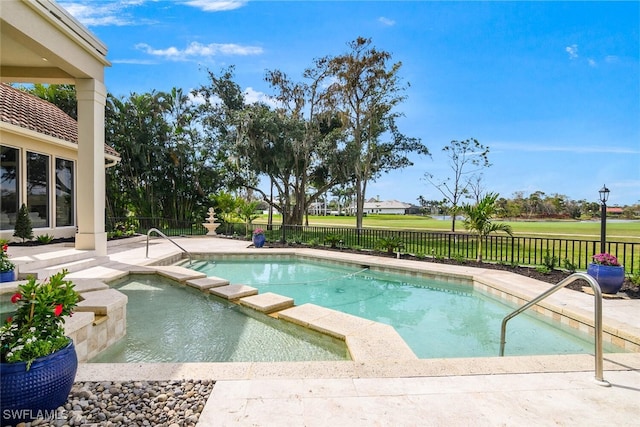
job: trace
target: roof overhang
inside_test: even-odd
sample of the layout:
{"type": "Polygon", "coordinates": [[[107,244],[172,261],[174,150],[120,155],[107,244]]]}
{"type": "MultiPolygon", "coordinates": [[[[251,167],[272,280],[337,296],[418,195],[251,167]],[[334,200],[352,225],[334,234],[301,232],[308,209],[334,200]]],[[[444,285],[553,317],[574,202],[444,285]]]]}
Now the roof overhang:
{"type": "Polygon", "coordinates": [[[75,79],[91,78],[104,82],[104,68],[112,64],[106,59],[107,47],[67,12],[52,0],[2,0],[0,4],[0,81],[7,82],[75,84],[75,79]]]}

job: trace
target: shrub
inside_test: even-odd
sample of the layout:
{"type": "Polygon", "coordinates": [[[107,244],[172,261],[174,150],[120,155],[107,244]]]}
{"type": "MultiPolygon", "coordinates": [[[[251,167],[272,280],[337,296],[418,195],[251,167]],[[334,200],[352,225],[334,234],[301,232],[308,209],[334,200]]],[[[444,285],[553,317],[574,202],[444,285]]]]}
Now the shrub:
{"type": "Polygon", "coordinates": [[[38,235],[36,238],[36,239],[39,243],[46,244],[50,243],[54,238],[55,237],[48,234],[43,234],[45,235],[38,235]]]}
{"type": "Polygon", "coordinates": [[[16,221],[15,228],[13,236],[21,238],[24,243],[25,239],[29,240],[33,239],[32,225],[28,210],[26,204],[22,204],[22,205],[16,217],[16,221]]]}
{"type": "Polygon", "coordinates": [[[543,258],[543,265],[549,270],[547,271],[552,271],[555,267],[558,260],[559,259],[555,256],[551,256],[550,252],[547,250],[543,258]]]}
{"type": "Polygon", "coordinates": [[[454,253],[453,258],[457,263],[461,264],[465,264],[466,262],[466,261],[465,257],[460,254],[455,254],[454,253]]]}
{"type": "Polygon", "coordinates": [[[571,273],[575,273],[577,269],[577,265],[571,262],[572,261],[568,259],[564,259],[563,263],[565,270],[566,270],[571,273]]]}
{"type": "Polygon", "coordinates": [[[342,236],[334,234],[329,234],[324,237],[324,243],[325,245],[329,244],[331,248],[336,248],[338,243],[342,242],[342,236]]]}
{"type": "Polygon", "coordinates": [[[396,236],[391,236],[393,237],[382,238],[377,241],[375,245],[376,249],[381,250],[385,250],[389,254],[393,254],[397,250],[401,250],[404,246],[404,241],[396,236]]]}
{"type": "Polygon", "coordinates": [[[543,266],[538,266],[536,267],[536,271],[543,274],[548,274],[552,271],[551,270],[547,265],[541,265],[543,266]]]}

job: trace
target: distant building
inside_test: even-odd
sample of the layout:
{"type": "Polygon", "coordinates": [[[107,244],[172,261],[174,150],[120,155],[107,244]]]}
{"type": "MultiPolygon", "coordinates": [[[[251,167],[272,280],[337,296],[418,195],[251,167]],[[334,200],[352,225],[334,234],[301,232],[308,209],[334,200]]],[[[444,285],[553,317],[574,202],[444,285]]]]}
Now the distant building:
{"type": "MultiPolygon", "coordinates": [[[[363,213],[368,215],[375,214],[388,214],[405,215],[409,209],[411,209],[413,205],[395,200],[381,201],[375,198],[372,198],[364,202],[363,213]]],[[[356,205],[352,204],[348,209],[349,214],[354,215],[356,214],[356,205]]]]}
{"type": "Polygon", "coordinates": [[[606,210],[607,214],[610,215],[622,215],[623,213],[623,208],[619,207],[607,207],[606,210]]]}

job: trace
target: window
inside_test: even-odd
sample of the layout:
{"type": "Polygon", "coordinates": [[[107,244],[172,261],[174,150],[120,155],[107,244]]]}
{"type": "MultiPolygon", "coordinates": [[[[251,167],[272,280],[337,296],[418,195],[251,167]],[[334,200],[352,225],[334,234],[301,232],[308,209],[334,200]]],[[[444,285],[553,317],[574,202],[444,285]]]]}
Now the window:
{"type": "Polygon", "coordinates": [[[19,151],[18,149],[0,145],[0,229],[5,230],[9,230],[14,229],[16,216],[19,209],[19,187],[18,183],[19,171],[19,151]]]}
{"type": "Polygon", "coordinates": [[[33,228],[49,227],[49,156],[44,155],[31,152],[27,152],[27,164],[26,168],[27,176],[27,204],[32,225],[33,228]]]}
{"type": "Polygon", "coordinates": [[[56,227],[74,225],[74,161],[56,158],[56,169],[55,173],[56,187],[56,227]]]}

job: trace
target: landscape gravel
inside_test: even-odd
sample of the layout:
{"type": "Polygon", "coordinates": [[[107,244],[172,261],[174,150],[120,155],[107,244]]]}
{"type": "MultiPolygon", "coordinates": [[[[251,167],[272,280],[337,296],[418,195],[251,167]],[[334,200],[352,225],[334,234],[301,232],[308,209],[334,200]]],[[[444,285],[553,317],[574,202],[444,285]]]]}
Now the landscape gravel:
{"type": "Polygon", "coordinates": [[[18,424],[19,427],[46,426],[64,427],[69,426],[97,427],[134,426],[183,427],[195,426],[215,383],[207,380],[185,380],[181,381],[87,382],[76,382],[73,386],[66,404],[60,407],[50,419],[40,419],[18,424]]]}

